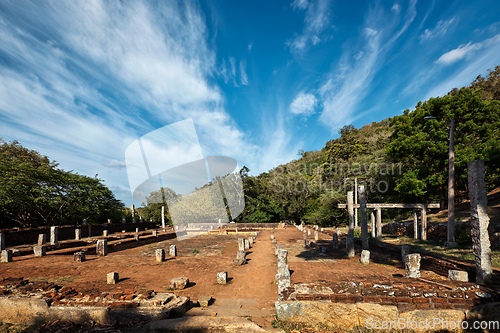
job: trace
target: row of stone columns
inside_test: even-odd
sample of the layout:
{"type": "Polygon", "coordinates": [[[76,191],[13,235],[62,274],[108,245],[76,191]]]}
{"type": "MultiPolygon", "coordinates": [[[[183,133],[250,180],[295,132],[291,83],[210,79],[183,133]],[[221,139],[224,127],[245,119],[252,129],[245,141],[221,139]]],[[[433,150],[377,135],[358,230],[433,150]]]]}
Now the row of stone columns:
{"type": "Polygon", "coordinates": [[[425,207],[420,207],[422,208],[414,208],[413,211],[413,221],[414,235],[414,239],[418,239],[420,234],[420,240],[427,240],[427,212],[425,207]],[[419,232],[419,223],[420,225],[420,233],[419,232]],[[419,219],[418,213],[420,213],[420,217],[419,219]]]}

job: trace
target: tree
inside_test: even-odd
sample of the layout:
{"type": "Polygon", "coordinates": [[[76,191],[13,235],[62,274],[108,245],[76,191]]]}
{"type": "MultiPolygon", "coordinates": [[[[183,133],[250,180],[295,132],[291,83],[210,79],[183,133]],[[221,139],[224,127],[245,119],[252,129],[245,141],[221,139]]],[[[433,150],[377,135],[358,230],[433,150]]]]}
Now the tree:
{"type": "Polygon", "coordinates": [[[58,164],[35,151],[25,148],[16,141],[8,143],[0,139],[0,215],[4,227],[12,226],[31,227],[41,225],[57,225],[80,222],[85,218],[91,223],[104,223],[109,217],[118,222],[120,214],[119,210],[123,205],[103,183],[97,176],[93,178],[58,169],[58,164]]]}

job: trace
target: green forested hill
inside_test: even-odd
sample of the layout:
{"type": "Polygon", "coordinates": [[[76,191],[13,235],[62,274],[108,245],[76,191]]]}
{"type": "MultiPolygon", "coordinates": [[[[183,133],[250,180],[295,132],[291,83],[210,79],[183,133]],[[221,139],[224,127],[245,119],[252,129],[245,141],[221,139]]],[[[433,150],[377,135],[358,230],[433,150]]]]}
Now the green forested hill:
{"type": "MultiPolygon", "coordinates": [[[[366,185],[368,200],[372,202],[440,202],[443,208],[446,204],[448,171],[449,121],[452,116],[455,121],[455,156],[457,201],[467,197],[467,162],[478,158],[485,159],[488,191],[500,185],[500,65],[493,70],[485,77],[479,76],[467,87],[452,90],[446,96],[433,98],[417,104],[414,110],[406,110],[402,115],[363,126],[359,130],[348,124],[339,130],[340,137],[327,142],[320,151],[299,152],[300,158],[256,176],[249,176],[247,167],[242,170],[246,203],[245,211],[237,218],[236,222],[259,222],[278,221],[284,219],[303,220],[307,223],[323,225],[337,225],[346,221],[346,212],[336,208],[338,202],[345,202],[346,191],[354,189],[354,179],[366,185]],[[423,117],[434,117],[427,121],[423,117]]],[[[387,214],[398,214],[398,210],[390,210],[387,214]]]]}

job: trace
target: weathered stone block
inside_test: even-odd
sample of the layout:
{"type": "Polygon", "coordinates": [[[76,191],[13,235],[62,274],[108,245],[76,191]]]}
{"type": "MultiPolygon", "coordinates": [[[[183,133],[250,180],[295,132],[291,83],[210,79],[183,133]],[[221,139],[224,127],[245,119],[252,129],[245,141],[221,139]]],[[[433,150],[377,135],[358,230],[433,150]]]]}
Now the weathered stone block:
{"type": "Polygon", "coordinates": [[[285,265],[287,264],[287,261],[288,251],[284,249],[280,249],[278,252],[277,263],[278,266],[285,265]]]}
{"type": "Polygon", "coordinates": [[[172,279],[169,286],[174,290],[181,290],[185,288],[188,284],[189,283],[189,279],[186,277],[179,277],[172,279]]]}
{"type": "Polygon", "coordinates": [[[165,253],[164,249],[157,249],[155,252],[156,258],[156,262],[158,263],[162,263],[165,259],[165,253]]]}
{"type": "Polygon", "coordinates": [[[1,262],[4,263],[12,262],[12,251],[6,249],[1,251],[1,262]]]}
{"type": "Polygon", "coordinates": [[[420,254],[416,253],[412,254],[410,254],[405,257],[405,271],[406,277],[411,278],[419,278],[420,276],[420,266],[421,258],[420,254]]]}
{"type": "Polygon", "coordinates": [[[368,250],[362,250],[361,255],[360,263],[361,262],[363,264],[369,264],[370,260],[370,251],[368,250]]]}
{"type": "Polygon", "coordinates": [[[108,230],[103,230],[103,236],[106,237],[108,236],[108,230]]]}
{"type": "Polygon", "coordinates": [[[44,245],[46,242],[46,235],[44,234],[39,234],[38,241],[37,245],[38,244],[39,245],[44,245]]]}
{"type": "Polygon", "coordinates": [[[116,284],[119,280],[119,274],[116,272],[112,272],[107,274],[107,284],[116,284]]]}
{"type": "Polygon", "coordinates": [[[38,246],[34,246],[33,249],[35,258],[36,257],[41,257],[46,255],[46,246],[44,245],[40,245],[38,246]]]}
{"type": "Polygon", "coordinates": [[[468,277],[468,273],[466,271],[454,270],[449,270],[448,273],[448,279],[454,281],[460,281],[467,282],[469,281],[468,277]]]}
{"type": "Polygon", "coordinates": [[[318,231],[314,231],[314,240],[317,241],[319,240],[319,236],[318,231]]]}
{"type": "Polygon", "coordinates": [[[275,244],[275,256],[278,256],[279,251],[282,249],[282,245],[280,244],[275,244]]]}
{"type": "Polygon", "coordinates": [[[253,246],[254,241],[254,237],[249,237],[248,239],[250,247],[251,246],[253,246]]]}
{"type": "Polygon", "coordinates": [[[81,240],[81,229],[75,229],[75,240],[81,240]]]}
{"type": "Polygon", "coordinates": [[[58,227],[56,226],[52,226],[50,229],[50,244],[53,245],[58,245],[58,227]]]}
{"type": "Polygon", "coordinates": [[[176,245],[171,245],[169,249],[170,256],[176,257],[177,255],[177,250],[176,245]]]}
{"type": "Polygon", "coordinates": [[[217,273],[217,284],[227,284],[227,273],[226,271],[222,271],[217,273]]]}
{"type": "Polygon", "coordinates": [[[152,236],[154,237],[158,237],[158,235],[157,230],[153,230],[152,232],[152,236]]]}
{"type": "Polygon", "coordinates": [[[238,238],[238,251],[244,251],[245,249],[245,239],[243,238],[238,238]]]}
{"type": "Polygon", "coordinates": [[[198,305],[199,303],[200,307],[208,307],[211,301],[212,301],[212,297],[210,296],[200,296],[198,300],[198,305]]]}
{"type": "Polygon", "coordinates": [[[107,240],[98,240],[96,246],[96,254],[99,256],[106,256],[108,252],[107,245],[107,240]]]}
{"type": "Polygon", "coordinates": [[[85,252],[81,251],[79,252],[74,253],[74,261],[77,262],[84,262],[86,259],[85,252]]]}
{"type": "Polygon", "coordinates": [[[244,241],[245,250],[249,250],[250,248],[250,244],[248,240],[246,238],[244,241]]]}
{"type": "Polygon", "coordinates": [[[234,265],[242,265],[246,263],[246,258],[245,260],[246,254],[246,252],[244,251],[237,251],[237,257],[233,262],[234,265]]]}

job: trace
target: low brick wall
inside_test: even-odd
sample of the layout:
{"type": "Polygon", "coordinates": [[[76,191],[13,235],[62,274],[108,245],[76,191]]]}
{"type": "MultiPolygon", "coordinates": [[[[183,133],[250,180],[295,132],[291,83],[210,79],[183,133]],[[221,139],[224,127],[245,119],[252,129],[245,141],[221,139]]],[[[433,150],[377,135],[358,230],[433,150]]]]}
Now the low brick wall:
{"type": "MultiPolygon", "coordinates": [[[[60,241],[74,239],[75,237],[75,229],[81,229],[81,236],[82,238],[102,235],[103,230],[107,230],[111,233],[120,232],[124,230],[128,232],[135,231],[137,227],[144,231],[145,228],[152,229],[157,228],[156,224],[149,222],[142,222],[144,223],[126,224],[112,224],[90,225],[77,225],[59,226],[58,236],[60,241]]],[[[45,234],[48,242],[50,239],[50,227],[37,227],[39,228],[17,229],[7,229],[1,230],[5,237],[6,247],[10,247],[28,244],[36,244],[38,241],[38,234],[45,234]]]]}

